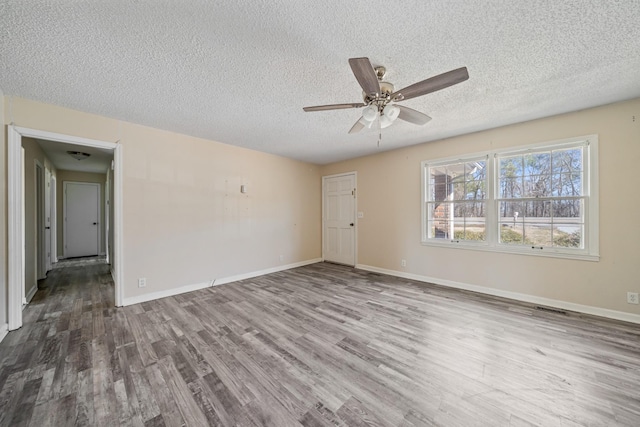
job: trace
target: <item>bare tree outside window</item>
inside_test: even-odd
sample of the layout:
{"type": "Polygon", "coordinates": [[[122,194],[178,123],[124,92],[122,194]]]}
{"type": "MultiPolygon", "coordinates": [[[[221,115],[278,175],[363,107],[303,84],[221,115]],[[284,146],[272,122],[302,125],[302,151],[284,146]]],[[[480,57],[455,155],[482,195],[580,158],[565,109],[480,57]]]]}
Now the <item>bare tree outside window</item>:
{"type": "Polygon", "coordinates": [[[583,174],[583,147],[560,149],[500,157],[498,161],[499,187],[498,201],[499,209],[500,243],[547,247],[570,247],[579,248],[583,247],[584,214],[583,174]]]}

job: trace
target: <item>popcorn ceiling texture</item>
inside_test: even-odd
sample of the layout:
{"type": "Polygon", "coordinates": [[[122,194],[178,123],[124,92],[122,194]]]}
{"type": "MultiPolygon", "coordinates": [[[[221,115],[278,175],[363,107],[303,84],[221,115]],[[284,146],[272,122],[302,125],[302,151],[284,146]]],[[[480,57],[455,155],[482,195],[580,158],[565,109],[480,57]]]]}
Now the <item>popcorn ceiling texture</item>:
{"type": "Polygon", "coordinates": [[[61,1],[1,0],[0,5],[0,88],[6,96],[17,96],[321,164],[640,96],[640,2],[636,0],[606,1],[570,0],[562,1],[431,1],[326,0],[318,2],[286,0],[184,1],[118,0],[96,1],[61,1]],[[383,131],[383,141],[379,149],[375,130],[354,135],[346,134],[360,114],[360,109],[305,113],[302,106],[361,101],[361,91],[347,63],[349,57],[368,56],[374,65],[387,66],[387,79],[399,88],[452,69],[467,65],[471,79],[460,85],[402,103],[432,116],[433,120],[422,127],[399,121],[383,131]]]}

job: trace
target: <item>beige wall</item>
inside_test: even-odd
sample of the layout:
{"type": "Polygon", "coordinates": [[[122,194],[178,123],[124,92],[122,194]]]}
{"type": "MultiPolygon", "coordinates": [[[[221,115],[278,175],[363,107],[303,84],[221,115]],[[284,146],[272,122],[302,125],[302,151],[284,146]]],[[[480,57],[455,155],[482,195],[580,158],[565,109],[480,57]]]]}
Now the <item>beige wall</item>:
{"type": "MultiPolygon", "coordinates": [[[[37,252],[38,245],[37,232],[37,217],[36,182],[35,178],[36,170],[36,159],[42,167],[43,177],[46,180],[46,169],[51,170],[55,175],[55,170],[42,150],[36,141],[30,138],[22,138],[22,145],[24,149],[24,193],[25,197],[24,201],[25,217],[25,295],[29,295],[37,285],[37,261],[38,257],[37,252]]],[[[46,183],[44,189],[46,192],[46,183]]]]}
{"type": "Polygon", "coordinates": [[[321,170],[322,176],[357,170],[358,210],[364,212],[364,218],[358,221],[358,263],[365,265],[467,284],[636,314],[640,314],[640,306],[626,304],[626,291],[640,292],[640,227],[637,222],[640,205],[640,199],[632,190],[637,187],[638,169],[640,162],[640,98],[630,101],[466,135],[325,166],[321,170]],[[592,262],[425,246],[421,245],[421,161],[579,136],[599,134],[600,234],[600,262],[592,262]],[[407,268],[400,267],[401,259],[407,259],[407,268]]]}
{"type": "Polygon", "coordinates": [[[314,259],[321,256],[320,227],[320,174],[317,166],[255,151],[124,122],[23,99],[13,98],[13,120],[17,126],[107,141],[120,141],[123,148],[123,246],[124,294],[125,298],[179,287],[314,259]],[[147,287],[142,290],[136,286],[139,277],[147,277],[147,287]],[[240,194],[240,184],[248,185],[248,194],[240,194]]]}
{"type": "Polygon", "coordinates": [[[99,221],[100,225],[100,254],[106,254],[105,243],[105,188],[106,174],[80,172],[64,170],[57,170],[56,193],[57,245],[57,252],[58,258],[64,258],[64,252],[64,181],[75,182],[83,182],[96,183],[100,184],[100,217],[99,221]]]}

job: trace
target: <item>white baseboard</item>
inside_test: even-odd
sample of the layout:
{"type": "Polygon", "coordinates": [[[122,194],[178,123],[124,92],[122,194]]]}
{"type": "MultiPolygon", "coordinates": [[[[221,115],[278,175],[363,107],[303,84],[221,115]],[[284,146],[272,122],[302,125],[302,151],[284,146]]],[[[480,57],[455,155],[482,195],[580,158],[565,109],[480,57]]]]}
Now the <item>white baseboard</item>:
{"type": "Polygon", "coordinates": [[[24,303],[26,304],[30,303],[30,302],[37,291],[38,290],[37,285],[31,288],[27,294],[26,294],[24,303]]]}
{"type": "Polygon", "coordinates": [[[132,297],[124,298],[122,306],[126,306],[141,303],[194,291],[209,287],[216,286],[242,280],[299,267],[320,262],[320,258],[284,265],[262,270],[213,280],[206,282],[183,286],[167,290],[154,292],[132,297]]]}
{"type": "Polygon", "coordinates": [[[316,258],[310,260],[284,265],[258,271],[217,279],[215,281],[215,285],[220,285],[233,282],[247,279],[260,276],[277,272],[291,269],[316,263],[322,262],[322,258],[316,258]]]}
{"type": "Polygon", "coordinates": [[[124,298],[123,302],[123,306],[127,306],[141,303],[177,295],[183,293],[190,292],[206,288],[212,286],[212,282],[202,282],[204,283],[193,284],[167,290],[154,292],[149,293],[133,297],[124,298]]]}
{"type": "Polygon", "coordinates": [[[6,323],[0,325],[0,343],[8,333],[8,324],[6,323]]]}
{"type": "Polygon", "coordinates": [[[458,282],[399,271],[380,268],[368,265],[358,264],[356,268],[372,272],[390,275],[428,283],[485,294],[540,305],[552,307],[586,314],[640,324],[640,315],[597,307],[579,304],[531,295],[458,282]]]}

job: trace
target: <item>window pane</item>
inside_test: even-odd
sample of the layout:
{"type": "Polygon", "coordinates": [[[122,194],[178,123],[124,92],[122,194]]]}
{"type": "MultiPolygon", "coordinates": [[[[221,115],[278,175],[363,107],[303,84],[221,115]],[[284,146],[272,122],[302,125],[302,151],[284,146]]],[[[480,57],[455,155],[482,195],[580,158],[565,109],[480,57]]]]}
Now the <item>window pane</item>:
{"type": "Polygon", "coordinates": [[[552,204],[554,223],[570,222],[575,223],[575,219],[583,220],[583,199],[566,199],[564,200],[554,200],[552,204]]]}
{"type": "Polygon", "coordinates": [[[559,247],[582,248],[583,246],[582,238],[583,232],[583,225],[558,225],[553,231],[553,246],[559,247]]]}
{"type": "Polygon", "coordinates": [[[473,180],[465,182],[465,200],[481,200],[486,198],[485,187],[485,180],[473,180]]]}
{"type": "Polygon", "coordinates": [[[485,241],[485,216],[486,207],[484,202],[461,202],[454,205],[454,238],[457,240],[466,240],[485,241]]]}
{"type": "Polygon", "coordinates": [[[523,186],[522,181],[522,177],[509,177],[500,179],[500,191],[499,198],[518,198],[523,197],[523,193],[522,188],[523,186]]]}
{"type": "Polygon", "coordinates": [[[507,244],[515,244],[519,245],[524,244],[524,238],[523,223],[500,223],[500,243],[507,244]]]}
{"type": "Polygon", "coordinates": [[[499,202],[499,211],[500,221],[506,222],[506,220],[511,219],[514,221],[523,221],[523,213],[524,211],[523,202],[499,202]]]}
{"type": "Polygon", "coordinates": [[[552,177],[552,195],[557,197],[566,196],[582,196],[582,173],[564,173],[562,174],[554,174],[552,177]]]}
{"type": "Polygon", "coordinates": [[[531,201],[522,202],[523,208],[523,212],[520,214],[525,217],[525,221],[532,219],[547,218],[551,218],[551,201],[547,200],[535,200],[531,201]]]}
{"type": "Polygon", "coordinates": [[[465,197],[465,182],[461,180],[456,180],[458,181],[454,181],[453,188],[453,200],[463,200],[465,197]]]}
{"type": "Polygon", "coordinates": [[[551,195],[551,180],[550,175],[527,175],[523,177],[523,189],[522,196],[530,198],[531,197],[546,197],[551,195]]]}
{"type": "Polygon", "coordinates": [[[428,211],[428,218],[429,222],[428,227],[428,238],[440,238],[449,239],[451,232],[450,228],[451,224],[450,221],[453,219],[452,214],[451,203],[428,203],[427,207],[428,211]]]}
{"type": "Polygon", "coordinates": [[[427,203],[428,215],[428,237],[438,239],[465,240],[482,241],[486,240],[485,225],[486,202],[479,202],[435,203],[427,203]]]}
{"type": "Polygon", "coordinates": [[[536,175],[551,175],[551,157],[550,152],[542,152],[540,153],[533,153],[527,154],[523,156],[524,170],[524,174],[522,175],[527,175],[531,176],[536,175]]]}
{"type": "Polygon", "coordinates": [[[499,163],[499,169],[500,177],[506,178],[522,176],[523,174],[523,169],[522,156],[515,156],[513,157],[508,157],[500,158],[499,163]]]}
{"type": "Polygon", "coordinates": [[[449,192],[445,183],[437,183],[432,186],[429,196],[429,201],[443,201],[447,199],[449,192]]]}
{"type": "Polygon", "coordinates": [[[428,221],[428,237],[432,239],[445,239],[443,240],[451,239],[449,225],[449,221],[428,221]]]}
{"type": "Polygon", "coordinates": [[[474,218],[462,218],[456,217],[454,220],[454,239],[457,240],[480,241],[486,241],[485,222],[484,218],[472,217],[474,218]]]}
{"type": "Polygon", "coordinates": [[[525,222],[524,227],[524,238],[526,244],[530,244],[534,246],[551,246],[551,239],[552,235],[551,230],[552,230],[551,223],[529,223],[525,222]]]}
{"type": "Polygon", "coordinates": [[[570,148],[572,149],[556,150],[552,152],[552,166],[554,174],[571,173],[582,172],[582,148],[570,148]]]}

